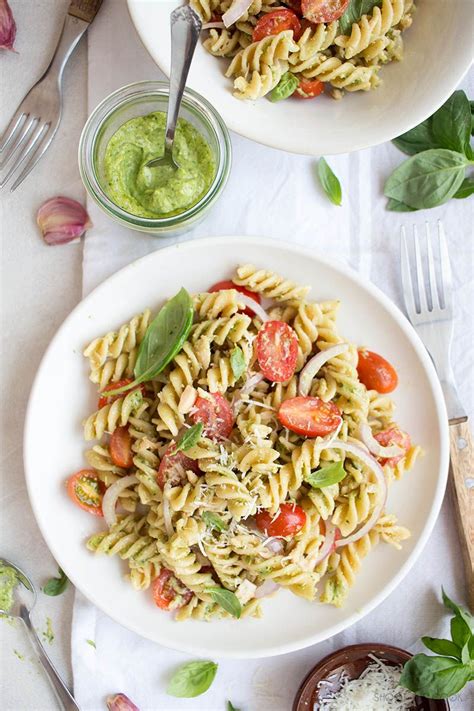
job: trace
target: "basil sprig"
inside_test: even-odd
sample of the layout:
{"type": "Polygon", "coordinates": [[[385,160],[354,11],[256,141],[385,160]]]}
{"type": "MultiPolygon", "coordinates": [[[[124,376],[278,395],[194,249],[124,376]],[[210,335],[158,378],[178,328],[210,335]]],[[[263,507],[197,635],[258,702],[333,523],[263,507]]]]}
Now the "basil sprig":
{"type": "Polygon", "coordinates": [[[454,616],[451,620],[451,634],[452,640],[423,637],[421,642],[438,656],[429,656],[425,654],[417,654],[405,664],[399,683],[419,696],[435,699],[442,699],[450,697],[458,692],[470,681],[474,680],[474,642],[473,623],[474,619],[466,609],[453,602],[442,589],[443,602],[446,607],[453,612],[454,616]]]}
{"type": "Polygon", "coordinates": [[[342,202],[342,189],[339,180],[330,167],[324,157],[321,157],[318,162],[317,172],[319,180],[324,191],[331,202],[336,206],[340,206],[342,202]]]}
{"type": "Polygon", "coordinates": [[[200,695],[207,691],[211,685],[216,675],[218,666],[215,662],[209,661],[195,661],[182,665],[173,676],[170,681],[167,690],[167,694],[181,698],[192,698],[200,695]]]}
{"type": "Polygon", "coordinates": [[[233,374],[235,379],[238,380],[243,374],[246,370],[246,363],[244,354],[242,350],[239,346],[235,346],[230,355],[230,362],[233,374]]]}
{"type": "Polygon", "coordinates": [[[269,96],[270,101],[277,102],[285,99],[292,95],[298,86],[300,80],[295,75],[290,72],[286,72],[281,78],[279,82],[270,93],[269,96]]]}
{"type": "Polygon", "coordinates": [[[340,34],[349,34],[353,23],[357,22],[364,14],[369,14],[376,5],[381,5],[382,0],[351,0],[346,10],[339,20],[339,25],[338,29],[340,34]]]}
{"type": "Polygon", "coordinates": [[[230,700],[228,700],[227,703],[227,707],[226,711],[240,711],[240,709],[238,709],[235,707],[234,706],[230,700]]]}
{"type": "Polygon", "coordinates": [[[474,193],[474,182],[472,177],[466,176],[466,169],[474,163],[474,152],[470,144],[470,140],[473,124],[473,112],[472,105],[463,91],[456,91],[440,109],[428,119],[392,141],[396,146],[411,157],[399,166],[388,179],[385,185],[385,194],[388,198],[387,209],[400,212],[407,212],[439,206],[454,197],[462,200],[474,193]]]}
{"type": "Polygon", "coordinates": [[[308,474],[304,477],[304,481],[311,485],[314,488],[323,488],[340,482],[346,475],[342,462],[339,461],[328,465],[308,474]]]}
{"type": "Polygon", "coordinates": [[[68,585],[69,580],[65,573],[58,566],[58,573],[59,577],[54,577],[48,580],[43,589],[44,594],[51,596],[57,596],[64,592],[68,585]]]}
{"type": "Polygon", "coordinates": [[[202,518],[206,526],[210,530],[216,530],[220,532],[227,530],[228,526],[222,519],[221,517],[214,513],[210,511],[204,511],[202,514],[202,518]]]}
{"type": "Polygon", "coordinates": [[[240,601],[234,593],[224,588],[218,587],[213,587],[206,590],[211,596],[213,600],[221,606],[225,610],[237,619],[241,617],[242,607],[240,601]]]}
{"type": "Polygon", "coordinates": [[[139,346],[137,358],[134,369],[134,381],[121,388],[107,391],[107,396],[119,394],[136,386],[141,383],[155,378],[175,356],[181,349],[191,329],[193,318],[193,306],[191,297],[185,289],[182,289],[162,307],[155,318],[148,327],[143,340],[139,346]]]}
{"type": "Polygon", "coordinates": [[[177,442],[174,451],[170,454],[174,455],[178,452],[187,450],[194,446],[198,442],[201,437],[203,429],[203,424],[200,422],[185,430],[177,442]]]}

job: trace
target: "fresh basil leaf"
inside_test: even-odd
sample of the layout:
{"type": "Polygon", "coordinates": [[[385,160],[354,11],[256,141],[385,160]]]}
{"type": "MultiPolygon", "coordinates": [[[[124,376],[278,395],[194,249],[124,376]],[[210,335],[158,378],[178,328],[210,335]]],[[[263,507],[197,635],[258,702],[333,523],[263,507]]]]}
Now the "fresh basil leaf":
{"type": "Polygon", "coordinates": [[[217,671],[218,665],[211,661],[196,661],[182,665],[171,679],[167,689],[167,694],[181,698],[190,698],[198,696],[207,691],[211,685],[215,677],[217,671]]]}
{"type": "Polygon", "coordinates": [[[173,453],[172,451],[172,456],[178,452],[187,450],[194,446],[198,442],[201,437],[203,429],[203,423],[199,422],[190,427],[186,429],[178,440],[175,448],[173,453]]]}
{"type": "Polygon", "coordinates": [[[389,198],[387,202],[387,210],[399,212],[408,212],[417,211],[417,209],[409,206],[392,198],[389,198]]]}
{"type": "Polygon", "coordinates": [[[59,577],[49,579],[43,588],[44,593],[49,596],[57,596],[64,592],[68,585],[69,580],[63,571],[59,567],[58,569],[59,577]]]}
{"type": "Polygon", "coordinates": [[[474,178],[466,177],[460,187],[453,197],[457,199],[463,199],[468,197],[474,193],[474,178]]]}
{"type": "Polygon", "coordinates": [[[209,530],[216,530],[220,532],[227,530],[228,526],[218,515],[210,511],[204,511],[202,514],[202,518],[206,525],[209,530]]]}
{"type": "Polygon", "coordinates": [[[326,161],[324,157],[321,157],[318,162],[318,177],[323,188],[330,201],[336,206],[340,206],[342,202],[342,192],[340,182],[326,161]]]}
{"type": "Polygon", "coordinates": [[[359,21],[362,15],[370,13],[376,5],[380,7],[382,0],[351,0],[346,10],[339,20],[339,25],[338,29],[340,34],[349,34],[353,23],[359,21]]]}
{"type": "Polygon", "coordinates": [[[459,152],[465,155],[471,155],[470,149],[471,117],[470,105],[466,95],[461,89],[454,92],[441,108],[432,116],[431,125],[431,129],[434,140],[444,148],[459,152]]]}
{"type": "Polygon", "coordinates": [[[286,72],[281,78],[279,82],[270,93],[269,96],[270,101],[275,102],[286,99],[294,93],[299,83],[299,79],[295,75],[290,72],[286,72]]]}
{"type": "Polygon", "coordinates": [[[385,195],[414,208],[423,209],[434,207],[443,204],[455,194],[462,184],[465,174],[465,169],[468,162],[465,156],[447,149],[431,149],[413,156],[400,165],[387,180],[384,189],[385,195]]]}
{"type": "Polygon", "coordinates": [[[135,384],[141,382],[152,379],[161,372],[180,350],[191,328],[193,317],[193,306],[191,297],[185,289],[182,289],[162,307],[147,329],[145,336],[139,347],[137,358],[134,370],[135,384]]]}
{"type": "MultiPolygon", "coordinates": [[[[469,642],[470,641],[471,637],[470,637],[469,641],[466,642],[461,651],[461,660],[463,664],[468,665],[471,661],[470,657],[469,642]]],[[[474,673],[474,668],[473,671],[474,673]]]]}
{"type": "Polygon", "coordinates": [[[471,119],[471,135],[474,135],[474,101],[470,101],[471,119]]]}
{"type": "Polygon", "coordinates": [[[433,699],[443,699],[453,695],[460,691],[469,680],[471,672],[470,668],[450,658],[438,656],[434,657],[423,654],[417,654],[404,665],[399,684],[409,689],[417,695],[433,699]]]}
{"type": "Polygon", "coordinates": [[[239,346],[235,346],[230,355],[230,361],[233,374],[235,379],[238,380],[246,370],[246,363],[244,354],[242,350],[239,346]]]}
{"type": "Polygon", "coordinates": [[[229,699],[227,702],[227,707],[226,711],[239,711],[241,710],[233,706],[232,702],[229,699]]]}
{"type": "Polygon", "coordinates": [[[451,619],[451,635],[454,643],[461,649],[467,644],[472,636],[472,633],[470,627],[463,618],[459,617],[455,617],[451,619]]]}
{"type": "Polygon", "coordinates": [[[328,465],[308,474],[303,479],[314,488],[323,488],[340,482],[346,475],[342,462],[341,461],[328,465]]]}
{"type": "Polygon", "coordinates": [[[413,155],[432,148],[438,148],[443,147],[436,142],[432,134],[431,127],[431,117],[405,133],[396,138],[392,141],[395,146],[408,155],[413,155]]]}
{"type": "Polygon", "coordinates": [[[468,647],[471,660],[474,662],[474,634],[470,639],[468,643],[468,647]]]}
{"type": "Polygon", "coordinates": [[[240,602],[234,593],[221,587],[208,588],[207,591],[215,602],[219,604],[222,608],[238,619],[241,615],[242,608],[240,602]]]}
{"type": "Polygon", "coordinates": [[[472,628],[474,624],[474,618],[468,610],[464,607],[456,603],[450,599],[442,587],[442,597],[443,603],[446,608],[450,610],[457,616],[464,620],[468,627],[472,628]]]}
{"type": "Polygon", "coordinates": [[[433,638],[431,637],[422,637],[422,642],[428,649],[436,654],[455,658],[461,661],[460,649],[455,643],[449,640],[433,638]]]}

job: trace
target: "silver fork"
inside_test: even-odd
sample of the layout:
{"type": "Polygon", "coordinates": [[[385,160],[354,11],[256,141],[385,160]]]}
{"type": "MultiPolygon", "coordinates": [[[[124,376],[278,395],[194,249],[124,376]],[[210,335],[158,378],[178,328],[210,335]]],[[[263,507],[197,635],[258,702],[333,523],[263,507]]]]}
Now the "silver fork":
{"type": "Polygon", "coordinates": [[[103,0],[72,0],[68,10],[60,38],[51,62],[42,77],[29,91],[17,109],[0,139],[0,170],[7,169],[0,181],[1,189],[14,177],[14,181],[10,189],[12,193],[22,183],[48,149],[58,129],[61,120],[62,106],[62,79],[65,66],[74,49],[94,18],[103,0]]]}
{"type": "Polygon", "coordinates": [[[443,224],[438,221],[437,238],[433,239],[430,226],[426,223],[424,240],[420,239],[417,227],[413,226],[413,238],[410,246],[403,226],[401,230],[401,271],[403,292],[407,315],[431,356],[440,380],[447,407],[450,429],[451,478],[453,483],[456,514],[465,565],[470,608],[474,609],[474,480],[472,471],[474,451],[467,416],[459,397],[450,358],[450,351],[453,334],[453,314],[452,277],[448,249],[443,224]]]}

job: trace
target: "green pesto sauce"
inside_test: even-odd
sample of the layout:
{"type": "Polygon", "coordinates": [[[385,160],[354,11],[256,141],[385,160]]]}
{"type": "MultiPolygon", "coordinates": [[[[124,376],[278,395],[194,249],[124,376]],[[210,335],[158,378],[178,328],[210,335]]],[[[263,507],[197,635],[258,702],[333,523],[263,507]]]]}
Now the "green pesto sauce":
{"type": "Polygon", "coordinates": [[[0,565],[0,609],[7,613],[9,612],[13,604],[13,593],[14,589],[19,582],[15,570],[8,566],[0,565]]]}
{"type": "Polygon", "coordinates": [[[165,137],[166,115],[162,112],[156,112],[126,121],[112,137],[107,146],[104,159],[104,168],[109,196],[116,205],[137,217],[154,218],[179,214],[198,202],[210,188],[216,172],[215,161],[210,147],[203,137],[193,125],[184,119],[178,120],[174,143],[173,156],[179,167],[177,171],[168,165],[146,168],[146,162],[163,154],[165,137]]]}

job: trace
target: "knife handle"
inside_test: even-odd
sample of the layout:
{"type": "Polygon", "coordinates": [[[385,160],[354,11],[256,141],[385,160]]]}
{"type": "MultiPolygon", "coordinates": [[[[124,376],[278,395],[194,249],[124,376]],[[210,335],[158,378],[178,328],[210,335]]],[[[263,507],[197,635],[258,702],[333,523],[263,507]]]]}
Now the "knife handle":
{"type": "Polygon", "coordinates": [[[474,448],[468,422],[466,421],[450,425],[450,467],[456,517],[465,569],[469,607],[474,613],[474,475],[473,466],[474,448]]]}

